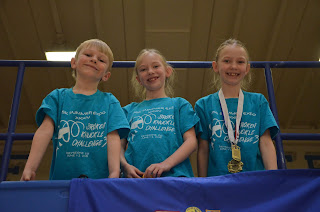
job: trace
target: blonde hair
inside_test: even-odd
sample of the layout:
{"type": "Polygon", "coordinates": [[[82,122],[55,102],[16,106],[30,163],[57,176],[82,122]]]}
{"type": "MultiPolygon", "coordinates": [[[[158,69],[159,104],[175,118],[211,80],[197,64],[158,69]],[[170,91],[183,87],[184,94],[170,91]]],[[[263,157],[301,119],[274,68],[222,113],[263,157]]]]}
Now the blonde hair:
{"type": "Polygon", "coordinates": [[[175,71],[171,65],[167,63],[167,61],[165,58],[158,50],[154,49],[144,49],[142,50],[141,50],[136,60],[134,70],[132,75],[131,82],[133,88],[134,94],[138,99],[142,100],[146,98],[146,90],[137,80],[138,72],[138,68],[141,63],[141,62],[145,55],[150,54],[155,54],[159,56],[161,60],[162,65],[166,68],[170,67],[172,69],[172,73],[167,79],[166,77],[165,86],[165,94],[170,97],[174,97],[174,90],[173,88],[175,75],[175,71]]]}
{"type": "MultiPolygon", "coordinates": [[[[250,60],[248,51],[244,44],[241,41],[231,38],[221,43],[216,52],[215,59],[216,62],[218,62],[220,55],[221,51],[228,46],[235,46],[240,47],[244,49],[246,53],[246,55],[247,63],[248,65],[250,60]]],[[[211,87],[214,89],[219,90],[221,87],[221,82],[219,74],[218,74],[214,72],[213,76],[212,85],[211,87]]],[[[252,75],[250,70],[249,72],[246,76],[241,83],[241,88],[245,90],[247,90],[251,82],[252,78],[252,75]]]]}
{"type": "MultiPolygon", "coordinates": [[[[84,49],[93,47],[97,49],[99,51],[104,54],[108,57],[109,62],[108,66],[107,71],[110,71],[111,70],[114,59],[113,53],[111,49],[104,41],[97,39],[89,39],[91,40],[87,40],[81,43],[76,50],[76,52],[75,59],[77,60],[79,56],[79,53],[84,49]]],[[[72,76],[76,79],[76,70],[73,70],[72,76]]]]}

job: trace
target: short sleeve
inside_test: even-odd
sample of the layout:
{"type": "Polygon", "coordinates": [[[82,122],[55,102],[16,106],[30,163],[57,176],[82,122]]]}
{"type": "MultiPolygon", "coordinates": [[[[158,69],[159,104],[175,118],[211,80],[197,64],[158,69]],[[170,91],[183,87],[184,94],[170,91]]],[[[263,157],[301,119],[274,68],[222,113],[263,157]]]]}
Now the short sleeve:
{"type": "Polygon", "coordinates": [[[208,126],[208,123],[206,115],[205,114],[204,103],[201,99],[197,101],[195,105],[195,110],[197,114],[200,119],[199,123],[196,126],[196,131],[197,135],[201,133],[200,137],[205,140],[209,141],[209,134],[208,127],[205,126],[208,126]]]}
{"type": "Polygon", "coordinates": [[[36,122],[39,127],[41,125],[43,121],[45,116],[48,115],[54,122],[55,126],[57,126],[58,116],[59,98],[59,91],[57,90],[55,90],[46,96],[36,114],[36,122]]]}
{"type": "Polygon", "coordinates": [[[182,135],[187,131],[193,127],[199,122],[199,118],[193,109],[192,105],[186,100],[182,98],[179,98],[180,104],[180,110],[179,108],[180,118],[179,122],[180,126],[180,130],[182,134],[182,135]]]}
{"type": "Polygon", "coordinates": [[[129,132],[129,125],[126,117],[123,110],[122,109],[118,100],[112,95],[111,98],[111,102],[109,106],[109,122],[108,120],[109,125],[107,133],[109,133],[117,129],[120,137],[120,139],[127,137],[127,135],[129,132]]]}
{"type": "Polygon", "coordinates": [[[261,96],[260,115],[261,119],[259,120],[261,121],[260,126],[260,135],[258,136],[262,136],[267,129],[271,130],[270,131],[271,138],[274,139],[274,138],[279,132],[279,128],[269,106],[269,104],[265,97],[262,94],[261,96]]]}
{"type": "Polygon", "coordinates": [[[125,116],[128,120],[128,115],[130,106],[131,104],[127,105],[126,106],[122,108],[125,116]]]}

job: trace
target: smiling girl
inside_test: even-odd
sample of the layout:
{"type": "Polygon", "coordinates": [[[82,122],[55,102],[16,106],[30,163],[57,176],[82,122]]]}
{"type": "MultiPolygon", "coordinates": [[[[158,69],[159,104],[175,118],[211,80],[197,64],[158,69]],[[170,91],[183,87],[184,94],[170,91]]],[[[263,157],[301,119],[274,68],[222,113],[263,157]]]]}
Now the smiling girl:
{"type": "Polygon", "coordinates": [[[199,119],[189,102],[182,98],[170,98],[174,94],[172,89],[174,70],[167,62],[160,52],[154,49],[143,49],[137,58],[132,78],[133,85],[136,95],[141,97],[143,101],[138,103],[134,102],[128,105],[123,108],[130,126],[130,131],[128,137],[122,140],[121,164],[124,172],[125,177],[133,178],[173,176],[180,177],[193,177],[193,171],[188,157],[197,147],[197,141],[195,133],[194,126],[198,123],[199,119]]]}
{"type": "Polygon", "coordinates": [[[279,131],[277,124],[272,114],[267,101],[262,94],[246,92],[241,89],[245,84],[245,80],[250,81],[250,68],[248,51],[240,41],[233,39],[229,39],[222,43],[217,51],[215,60],[211,63],[218,80],[214,82],[220,89],[218,92],[202,98],[196,102],[195,109],[200,119],[200,128],[203,131],[199,137],[198,160],[198,175],[201,177],[220,175],[245,171],[250,171],[268,169],[277,169],[276,152],[272,140],[279,131]]]}

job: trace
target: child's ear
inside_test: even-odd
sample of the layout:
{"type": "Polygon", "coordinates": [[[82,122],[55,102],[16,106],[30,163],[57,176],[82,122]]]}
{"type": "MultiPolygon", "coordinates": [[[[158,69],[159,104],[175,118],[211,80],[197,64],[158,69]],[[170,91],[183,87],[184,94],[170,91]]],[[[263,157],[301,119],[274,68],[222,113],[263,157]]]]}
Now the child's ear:
{"type": "Polygon", "coordinates": [[[70,64],[71,62],[71,67],[72,69],[76,69],[76,59],[74,58],[72,58],[70,64]]]}
{"type": "Polygon", "coordinates": [[[105,82],[106,81],[110,78],[111,74],[111,72],[107,71],[104,76],[103,76],[101,80],[105,82]]]}
{"type": "Polygon", "coordinates": [[[247,75],[249,73],[250,69],[250,64],[248,63],[247,65],[245,74],[247,75]]]}
{"type": "Polygon", "coordinates": [[[214,71],[214,72],[219,73],[218,69],[218,65],[216,61],[213,61],[212,63],[212,67],[214,71]]]}
{"type": "Polygon", "coordinates": [[[136,79],[139,83],[141,85],[142,85],[141,82],[141,81],[138,75],[137,74],[136,79]]]}
{"type": "Polygon", "coordinates": [[[170,77],[173,71],[172,67],[168,66],[166,69],[166,78],[170,77]]]}

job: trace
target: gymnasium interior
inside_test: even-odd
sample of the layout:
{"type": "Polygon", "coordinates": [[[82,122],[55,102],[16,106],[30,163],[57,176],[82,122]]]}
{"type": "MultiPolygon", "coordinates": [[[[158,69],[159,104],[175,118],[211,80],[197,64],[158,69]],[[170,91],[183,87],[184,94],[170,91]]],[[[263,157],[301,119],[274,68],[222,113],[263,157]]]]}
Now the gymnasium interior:
{"type": "MultiPolygon", "coordinates": [[[[43,99],[55,88],[71,88],[75,82],[71,74],[72,70],[68,62],[54,63],[52,67],[39,65],[25,67],[21,88],[21,94],[14,102],[19,65],[19,61],[46,61],[45,51],[74,51],[80,43],[88,39],[97,38],[106,42],[112,49],[117,66],[111,69],[112,76],[108,81],[99,85],[101,91],[112,93],[120,102],[124,106],[136,100],[133,94],[130,80],[132,75],[134,62],[141,49],[154,48],[163,53],[167,60],[177,66],[176,71],[177,75],[174,90],[175,96],[187,99],[193,106],[197,100],[214,92],[210,85],[213,72],[210,64],[214,59],[216,51],[221,42],[229,38],[235,38],[243,42],[248,50],[252,64],[251,71],[254,77],[247,91],[262,93],[270,103],[270,95],[266,80],[266,69],[258,64],[271,61],[271,67],[266,68],[271,72],[272,103],[275,107],[280,130],[283,135],[276,145],[278,158],[283,160],[281,169],[290,170],[320,170],[320,100],[319,96],[320,86],[320,0],[314,0],[177,0],[29,0],[25,1],[13,0],[1,0],[0,5],[0,100],[0,135],[1,181],[19,182],[33,141],[17,138],[9,144],[6,139],[8,135],[10,122],[15,122],[9,132],[15,134],[33,134],[38,127],[35,121],[35,115],[43,99]],[[16,120],[10,120],[13,108],[18,106],[16,120]],[[195,62],[195,69],[179,63],[185,62],[195,62]],[[7,164],[2,161],[6,151],[11,156],[7,164]],[[121,67],[122,62],[132,62],[128,65],[121,67]]],[[[48,180],[53,149],[51,143],[40,165],[36,179],[44,183],[48,180]]],[[[197,176],[197,155],[195,151],[190,158],[195,176],[197,176]]],[[[190,211],[198,211],[190,204],[190,211]]],[[[306,211],[317,211],[315,207],[306,211]]],[[[215,211],[207,208],[201,211],[215,211]]],[[[319,181],[319,175],[314,179],[319,181]]]]}

